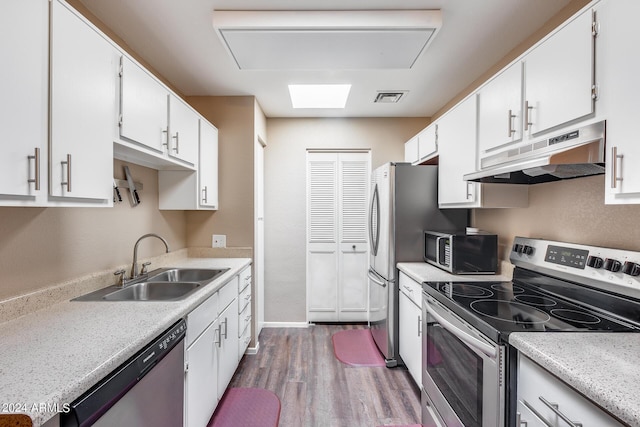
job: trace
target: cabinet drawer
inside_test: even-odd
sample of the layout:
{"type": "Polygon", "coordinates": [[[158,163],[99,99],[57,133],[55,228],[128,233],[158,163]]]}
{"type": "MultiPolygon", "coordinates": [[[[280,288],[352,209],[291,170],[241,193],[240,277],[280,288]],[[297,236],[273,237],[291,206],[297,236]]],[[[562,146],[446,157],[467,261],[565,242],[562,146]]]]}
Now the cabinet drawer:
{"type": "Polygon", "coordinates": [[[250,305],[251,299],[251,286],[247,287],[240,293],[239,298],[239,312],[242,312],[246,307],[250,305]]]}
{"type": "Polygon", "coordinates": [[[400,291],[404,293],[409,299],[419,307],[422,307],[422,291],[421,284],[419,284],[405,274],[401,272],[399,284],[400,284],[400,291]]]}
{"type": "Polygon", "coordinates": [[[250,306],[247,306],[242,312],[238,314],[239,332],[239,337],[241,337],[244,333],[251,323],[252,315],[250,306]]]}
{"type": "Polygon", "coordinates": [[[251,338],[251,327],[247,327],[243,332],[239,338],[238,345],[238,360],[240,360],[244,354],[249,345],[251,338]]]}
{"type": "Polygon", "coordinates": [[[188,347],[207,327],[210,324],[218,317],[218,301],[219,297],[218,293],[215,293],[187,315],[187,329],[185,346],[188,347]]]}
{"type": "Polygon", "coordinates": [[[249,286],[250,286],[252,278],[251,269],[250,265],[240,273],[239,276],[238,290],[239,294],[241,292],[249,286]]]}
{"type": "Polygon", "coordinates": [[[221,314],[238,295],[238,284],[238,276],[235,276],[218,291],[219,295],[218,314],[221,314]]]}
{"type": "Polygon", "coordinates": [[[594,403],[587,399],[556,377],[526,357],[520,354],[518,373],[518,400],[538,417],[552,426],[561,426],[566,425],[549,405],[556,405],[556,409],[574,423],[580,423],[585,427],[592,427],[605,426],[612,427],[623,426],[594,403]],[[542,399],[547,401],[548,405],[544,403],[542,399]]]}

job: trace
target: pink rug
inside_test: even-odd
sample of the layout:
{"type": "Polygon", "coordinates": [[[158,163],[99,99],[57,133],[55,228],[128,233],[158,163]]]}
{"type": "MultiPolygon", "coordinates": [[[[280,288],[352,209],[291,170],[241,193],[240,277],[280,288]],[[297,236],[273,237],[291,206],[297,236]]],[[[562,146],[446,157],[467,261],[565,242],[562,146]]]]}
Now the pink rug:
{"type": "Polygon", "coordinates": [[[420,424],[413,424],[409,425],[403,425],[385,426],[378,426],[381,427],[422,427],[422,425],[420,424]]]}
{"type": "Polygon", "coordinates": [[[217,408],[209,422],[207,427],[277,427],[279,422],[281,406],[279,398],[272,392],[268,390],[253,388],[230,388],[225,393],[217,408]]]}
{"type": "Polygon", "coordinates": [[[335,357],[341,362],[354,367],[385,367],[385,362],[374,341],[369,329],[351,329],[335,333],[332,337],[335,357]]]}

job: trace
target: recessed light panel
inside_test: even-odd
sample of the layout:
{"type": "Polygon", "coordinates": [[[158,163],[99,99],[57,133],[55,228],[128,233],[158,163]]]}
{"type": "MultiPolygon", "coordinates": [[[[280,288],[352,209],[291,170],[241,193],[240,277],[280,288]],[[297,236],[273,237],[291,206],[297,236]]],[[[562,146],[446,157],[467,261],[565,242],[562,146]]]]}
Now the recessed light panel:
{"type": "Polygon", "coordinates": [[[293,108],[345,108],[346,102],[351,88],[351,84],[293,84],[288,86],[293,108]]]}

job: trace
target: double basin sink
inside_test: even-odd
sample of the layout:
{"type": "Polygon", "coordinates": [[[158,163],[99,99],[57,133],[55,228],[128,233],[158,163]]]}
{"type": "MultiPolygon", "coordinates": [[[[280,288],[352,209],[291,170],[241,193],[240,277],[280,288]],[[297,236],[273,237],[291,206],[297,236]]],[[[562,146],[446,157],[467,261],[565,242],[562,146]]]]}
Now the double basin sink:
{"type": "Polygon", "coordinates": [[[174,268],[164,268],[155,270],[123,287],[111,286],[84,295],[74,299],[76,301],[173,301],[183,299],[210,283],[229,269],[220,269],[174,268]]]}

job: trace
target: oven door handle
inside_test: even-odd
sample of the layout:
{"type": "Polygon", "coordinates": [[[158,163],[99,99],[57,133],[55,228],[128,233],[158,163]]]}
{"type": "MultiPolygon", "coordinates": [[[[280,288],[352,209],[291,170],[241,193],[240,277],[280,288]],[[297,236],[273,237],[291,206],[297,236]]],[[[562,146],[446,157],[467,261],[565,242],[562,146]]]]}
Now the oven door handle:
{"type": "Polygon", "coordinates": [[[496,348],[465,332],[458,328],[439,314],[431,307],[432,303],[427,299],[425,299],[426,305],[426,309],[430,315],[434,317],[439,324],[445,329],[470,346],[480,351],[489,357],[495,359],[497,355],[497,351],[496,348]]]}

